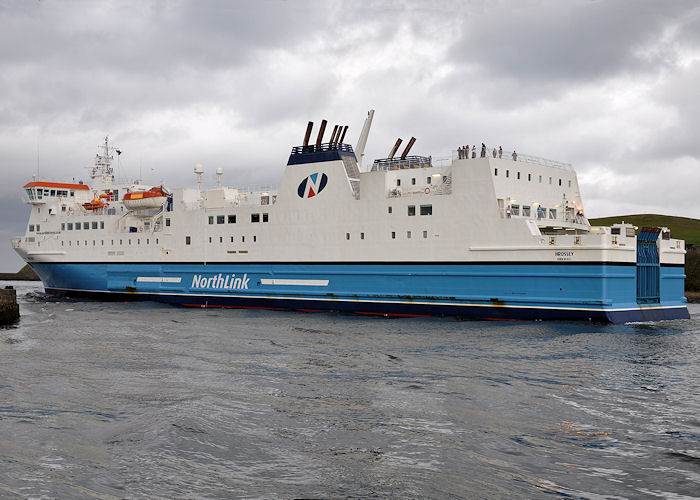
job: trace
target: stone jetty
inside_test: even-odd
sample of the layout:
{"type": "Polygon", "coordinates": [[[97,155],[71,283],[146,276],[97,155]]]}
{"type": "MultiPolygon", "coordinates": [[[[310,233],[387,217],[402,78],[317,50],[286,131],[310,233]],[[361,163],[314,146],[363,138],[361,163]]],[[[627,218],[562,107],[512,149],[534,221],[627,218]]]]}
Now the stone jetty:
{"type": "Polygon", "coordinates": [[[19,318],[19,306],[16,299],[16,291],[12,286],[8,286],[3,289],[0,289],[0,325],[9,324],[15,321],[19,318]]]}

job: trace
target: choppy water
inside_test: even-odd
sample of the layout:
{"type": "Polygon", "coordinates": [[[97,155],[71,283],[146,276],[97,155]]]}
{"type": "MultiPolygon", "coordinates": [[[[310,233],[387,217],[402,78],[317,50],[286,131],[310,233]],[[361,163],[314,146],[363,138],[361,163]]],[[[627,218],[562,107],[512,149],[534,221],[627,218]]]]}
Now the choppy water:
{"type": "Polygon", "coordinates": [[[17,283],[22,315],[20,324],[0,331],[0,498],[221,498],[368,497],[433,498],[456,497],[517,498],[688,498],[700,495],[700,307],[691,304],[692,319],[652,324],[604,325],[582,323],[478,322],[443,319],[387,319],[345,315],[229,310],[184,309],[152,303],[115,303],[46,299],[36,296],[37,285],[17,283]]]}

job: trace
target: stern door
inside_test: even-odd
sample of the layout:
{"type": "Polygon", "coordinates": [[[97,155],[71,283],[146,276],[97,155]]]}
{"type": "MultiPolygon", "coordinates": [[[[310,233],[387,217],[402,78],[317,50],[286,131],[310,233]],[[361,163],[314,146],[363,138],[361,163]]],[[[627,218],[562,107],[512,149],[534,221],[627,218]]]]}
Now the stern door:
{"type": "Polygon", "coordinates": [[[660,271],[659,253],[657,243],[661,228],[642,228],[642,229],[637,237],[637,301],[639,304],[660,303],[659,281],[660,271]]]}

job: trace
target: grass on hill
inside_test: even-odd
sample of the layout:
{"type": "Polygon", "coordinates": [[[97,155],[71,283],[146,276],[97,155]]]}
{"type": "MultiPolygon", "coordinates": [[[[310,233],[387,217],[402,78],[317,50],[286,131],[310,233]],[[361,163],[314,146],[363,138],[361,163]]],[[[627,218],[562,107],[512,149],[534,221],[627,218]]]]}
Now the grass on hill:
{"type": "Polygon", "coordinates": [[[637,214],[635,215],[625,215],[601,218],[590,219],[591,225],[602,226],[609,226],[609,225],[622,222],[630,223],[640,228],[645,226],[656,227],[668,227],[671,231],[671,238],[684,239],[687,245],[693,245],[700,248],[700,220],[690,218],[649,214],[637,214]]]}

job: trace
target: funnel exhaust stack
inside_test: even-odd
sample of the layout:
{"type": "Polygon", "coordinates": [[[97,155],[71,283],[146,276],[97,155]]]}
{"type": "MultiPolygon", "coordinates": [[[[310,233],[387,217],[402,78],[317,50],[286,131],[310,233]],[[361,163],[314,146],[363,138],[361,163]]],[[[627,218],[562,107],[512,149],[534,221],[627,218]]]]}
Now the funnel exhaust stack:
{"type": "Polygon", "coordinates": [[[344,126],[342,133],[338,142],[341,143],[343,142],[345,135],[348,129],[348,125],[344,126]]]}
{"type": "Polygon", "coordinates": [[[398,138],[388,157],[389,159],[393,159],[393,158],[401,143],[402,143],[402,139],[400,138],[398,138]]]}
{"type": "Polygon", "coordinates": [[[336,124],[334,127],[329,143],[330,142],[332,145],[335,141],[336,143],[336,135],[338,134],[339,130],[339,125],[336,124]]]}
{"type": "Polygon", "coordinates": [[[400,158],[403,160],[404,159],[405,159],[408,153],[414,144],[416,140],[416,138],[415,137],[411,137],[411,138],[402,154],[400,158]]]}
{"type": "Polygon", "coordinates": [[[323,119],[325,120],[322,120],[317,138],[316,144],[316,148],[320,150],[321,146],[322,140],[325,130],[327,124],[327,120],[323,119]]]}
{"type": "Polygon", "coordinates": [[[311,133],[313,126],[313,122],[309,120],[304,138],[303,145],[304,147],[308,146],[309,141],[311,133]]]}

